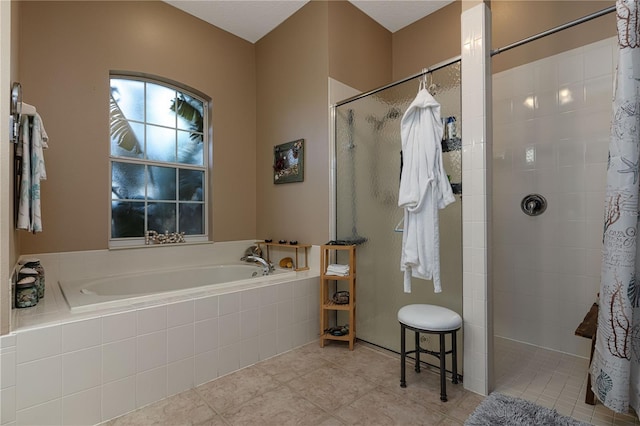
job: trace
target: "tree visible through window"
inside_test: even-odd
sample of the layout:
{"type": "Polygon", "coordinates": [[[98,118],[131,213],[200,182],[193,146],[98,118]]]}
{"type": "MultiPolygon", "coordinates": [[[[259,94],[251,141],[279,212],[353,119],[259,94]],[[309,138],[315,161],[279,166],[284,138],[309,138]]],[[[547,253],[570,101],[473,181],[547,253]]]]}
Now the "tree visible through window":
{"type": "Polygon", "coordinates": [[[111,189],[111,241],[139,241],[148,229],[160,232],[184,232],[186,240],[206,237],[207,134],[205,130],[208,105],[201,97],[159,81],[134,77],[112,75],[110,81],[110,119],[111,189]]]}

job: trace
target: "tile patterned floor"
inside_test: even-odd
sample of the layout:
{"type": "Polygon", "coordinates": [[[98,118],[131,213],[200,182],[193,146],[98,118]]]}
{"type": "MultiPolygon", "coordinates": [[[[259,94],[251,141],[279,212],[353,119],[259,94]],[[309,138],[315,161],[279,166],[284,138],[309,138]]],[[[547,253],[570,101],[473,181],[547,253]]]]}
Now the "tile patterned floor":
{"type": "Polygon", "coordinates": [[[322,348],[315,342],[207,383],[194,389],[171,397],[105,423],[109,426],[142,425],[350,425],[461,425],[483,398],[464,389],[462,384],[447,384],[448,402],[444,403],[439,400],[439,375],[425,369],[419,374],[407,367],[407,388],[399,387],[399,356],[378,350],[361,343],[356,344],[354,352],[336,342],[322,348]]]}
{"type": "Polygon", "coordinates": [[[587,386],[588,359],[581,358],[505,339],[494,338],[495,391],[525,399],[546,407],[553,408],[560,413],[594,425],[640,425],[640,422],[634,414],[616,414],[598,402],[594,407],[584,402],[587,386]]]}
{"type": "MultiPolygon", "coordinates": [[[[445,403],[439,401],[439,375],[426,369],[419,375],[407,367],[407,389],[399,388],[399,356],[358,343],[353,352],[337,343],[322,348],[315,342],[207,383],[194,389],[171,397],[105,423],[109,426],[165,425],[345,425],[461,425],[483,399],[480,395],[464,390],[462,385],[447,384],[449,401],[445,403]]],[[[528,400],[594,425],[640,425],[640,421],[633,415],[616,414],[600,404],[593,406],[584,403],[588,363],[585,359],[505,339],[495,338],[496,391],[528,400]]]]}

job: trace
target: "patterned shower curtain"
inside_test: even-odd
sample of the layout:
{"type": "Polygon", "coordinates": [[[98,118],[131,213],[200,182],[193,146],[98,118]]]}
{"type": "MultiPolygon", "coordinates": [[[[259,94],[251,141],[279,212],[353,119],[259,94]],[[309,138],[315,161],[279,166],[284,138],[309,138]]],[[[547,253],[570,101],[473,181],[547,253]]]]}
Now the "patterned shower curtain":
{"type": "Polygon", "coordinates": [[[639,216],[640,162],[640,50],[639,43],[640,39],[639,0],[617,0],[618,62],[614,93],[605,208],[601,281],[597,337],[591,368],[593,392],[603,404],[616,412],[627,412],[629,405],[640,413],[640,252],[637,248],[637,237],[639,216]]]}

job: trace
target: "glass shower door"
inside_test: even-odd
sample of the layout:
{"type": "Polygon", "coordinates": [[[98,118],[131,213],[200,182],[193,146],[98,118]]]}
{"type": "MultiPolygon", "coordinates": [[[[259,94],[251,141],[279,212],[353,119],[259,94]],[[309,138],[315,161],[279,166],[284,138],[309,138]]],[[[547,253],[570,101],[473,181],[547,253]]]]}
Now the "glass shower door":
{"type": "MultiPolygon", "coordinates": [[[[400,125],[402,116],[417,94],[419,82],[416,78],[357,100],[336,107],[336,238],[350,240],[357,244],[358,275],[357,280],[357,338],[394,351],[399,351],[400,329],[397,319],[397,311],[404,305],[415,303],[426,303],[444,306],[462,314],[462,245],[461,196],[456,194],[456,202],[439,212],[442,293],[434,294],[432,281],[413,279],[412,293],[405,294],[403,290],[403,274],[400,270],[400,258],[402,243],[403,209],[398,207],[398,194],[401,164],[401,148],[400,125]]],[[[433,73],[432,81],[435,86],[435,97],[441,105],[442,117],[455,117],[457,136],[460,136],[461,103],[460,98],[460,63],[455,63],[433,73]]],[[[462,179],[460,141],[456,139],[447,144],[453,149],[443,154],[445,168],[456,191],[460,191],[462,179]]],[[[459,348],[463,342],[459,332],[459,348]]],[[[433,348],[428,340],[425,346],[433,348]]]]}

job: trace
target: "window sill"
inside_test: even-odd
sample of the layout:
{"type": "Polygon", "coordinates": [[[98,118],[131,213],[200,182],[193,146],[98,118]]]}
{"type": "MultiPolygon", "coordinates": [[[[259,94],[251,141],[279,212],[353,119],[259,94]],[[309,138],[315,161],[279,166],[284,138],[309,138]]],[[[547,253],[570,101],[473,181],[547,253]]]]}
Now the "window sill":
{"type": "Polygon", "coordinates": [[[209,240],[204,241],[190,241],[179,243],[155,244],[150,244],[148,245],[136,243],[123,245],[115,245],[109,246],[108,250],[124,250],[129,249],[152,248],[161,248],[183,246],[203,245],[214,244],[214,242],[209,240]]]}

